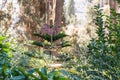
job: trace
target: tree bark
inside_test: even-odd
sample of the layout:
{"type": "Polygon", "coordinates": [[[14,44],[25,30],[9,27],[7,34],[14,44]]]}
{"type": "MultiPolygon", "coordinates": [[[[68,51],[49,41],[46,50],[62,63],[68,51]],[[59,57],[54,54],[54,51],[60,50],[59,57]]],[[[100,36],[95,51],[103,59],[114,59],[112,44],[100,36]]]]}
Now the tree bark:
{"type": "Polygon", "coordinates": [[[63,5],[63,0],[56,0],[56,2],[55,12],[54,16],[55,14],[54,24],[57,24],[59,27],[61,25],[62,17],[63,5]]]}
{"type": "Polygon", "coordinates": [[[118,9],[118,4],[116,0],[111,0],[109,1],[110,7],[110,8],[115,10],[117,13],[118,9]]]}

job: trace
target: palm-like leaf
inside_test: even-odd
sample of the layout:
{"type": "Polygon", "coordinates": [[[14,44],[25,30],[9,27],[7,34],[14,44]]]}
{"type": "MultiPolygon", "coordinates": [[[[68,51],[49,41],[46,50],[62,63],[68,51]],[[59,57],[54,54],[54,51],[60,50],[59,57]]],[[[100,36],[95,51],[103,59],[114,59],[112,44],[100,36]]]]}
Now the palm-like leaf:
{"type": "Polygon", "coordinates": [[[69,36],[64,33],[60,33],[56,35],[53,35],[53,42],[63,38],[67,36],[69,36]]]}
{"type": "Polygon", "coordinates": [[[40,34],[36,33],[33,35],[36,36],[48,41],[49,43],[51,40],[51,36],[47,34],[45,35],[40,34]]]}
{"type": "Polygon", "coordinates": [[[69,44],[63,44],[61,47],[63,48],[64,47],[72,46],[69,44]]]}
{"type": "Polygon", "coordinates": [[[62,41],[61,47],[63,47],[61,48],[70,46],[72,45],[68,42],[70,41],[65,41],[63,43],[62,41]]]}
{"type": "Polygon", "coordinates": [[[35,41],[31,44],[41,47],[43,47],[43,43],[41,42],[35,41]]]}
{"type": "Polygon", "coordinates": [[[39,37],[43,39],[49,41],[47,42],[51,42],[51,38],[52,36],[52,41],[54,42],[67,36],[66,34],[62,33],[60,33],[56,35],[51,35],[53,36],[47,35],[49,34],[44,35],[36,33],[34,35],[39,37]]]}
{"type": "Polygon", "coordinates": [[[42,42],[35,41],[31,44],[41,47],[48,48],[50,45],[51,47],[51,44],[42,42]]]}

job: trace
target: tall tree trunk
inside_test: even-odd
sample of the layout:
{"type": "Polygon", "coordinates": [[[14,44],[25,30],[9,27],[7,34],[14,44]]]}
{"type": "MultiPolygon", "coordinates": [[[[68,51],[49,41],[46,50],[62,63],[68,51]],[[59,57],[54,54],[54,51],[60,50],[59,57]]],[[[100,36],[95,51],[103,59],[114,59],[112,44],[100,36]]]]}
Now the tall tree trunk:
{"type": "Polygon", "coordinates": [[[49,10],[50,3],[49,5],[50,1],[48,0],[46,0],[46,23],[49,24],[49,21],[50,17],[49,19],[50,9],[49,10]]]}
{"type": "Polygon", "coordinates": [[[55,0],[56,4],[55,10],[55,14],[53,15],[55,15],[54,24],[57,24],[59,27],[61,25],[62,17],[63,5],[63,0],[55,0]]]}
{"type": "Polygon", "coordinates": [[[110,0],[109,4],[110,2],[110,8],[115,10],[117,13],[118,9],[118,5],[117,0],[110,0]]]}

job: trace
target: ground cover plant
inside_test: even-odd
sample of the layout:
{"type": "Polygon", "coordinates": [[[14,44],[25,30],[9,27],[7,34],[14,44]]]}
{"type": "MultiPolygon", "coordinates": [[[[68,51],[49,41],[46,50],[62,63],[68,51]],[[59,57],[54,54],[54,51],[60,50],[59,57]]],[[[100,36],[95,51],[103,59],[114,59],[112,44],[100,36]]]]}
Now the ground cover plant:
{"type": "Polygon", "coordinates": [[[5,80],[69,80],[65,77],[64,76],[60,71],[56,71],[54,70],[47,72],[47,68],[45,67],[41,68],[43,69],[36,68],[28,70],[27,71],[22,68],[23,67],[17,66],[11,66],[11,59],[10,59],[12,54],[10,54],[10,50],[13,50],[8,47],[10,46],[9,43],[5,42],[4,41],[5,37],[0,36],[0,62],[1,60],[0,65],[0,79],[5,80]]]}

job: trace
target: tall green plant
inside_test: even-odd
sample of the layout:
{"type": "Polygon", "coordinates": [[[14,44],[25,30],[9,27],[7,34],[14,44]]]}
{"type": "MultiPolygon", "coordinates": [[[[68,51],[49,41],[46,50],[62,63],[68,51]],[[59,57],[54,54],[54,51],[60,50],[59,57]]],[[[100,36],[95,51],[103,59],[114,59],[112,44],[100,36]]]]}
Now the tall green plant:
{"type": "Polygon", "coordinates": [[[52,51],[57,51],[61,49],[62,48],[69,46],[71,46],[69,43],[69,41],[65,41],[61,40],[63,41],[57,41],[61,39],[62,39],[67,36],[64,32],[60,32],[58,27],[56,23],[56,25],[49,24],[51,25],[45,24],[44,24],[41,29],[41,33],[35,33],[34,35],[41,39],[43,39],[43,41],[34,41],[33,44],[43,48],[46,50],[51,52],[52,51]]]}
{"type": "Polygon", "coordinates": [[[91,69],[87,71],[87,72],[89,79],[97,80],[95,79],[104,80],[119,80],[120,78],[120,72],[119,68],[120,64],[119,63],[120,61],[118,53],[119,53],[119,41],[120,43],[119,34],[120,28],[119,24],[120,19],[119,21],[118,16],[115,12],[110,14],[112,15],[110,16],[105,16],[107,17],[107,21],[105,22],[103,22],[103,16],[104,16],[98,8],[96,8],[97,16],[95,20],[96,21],[96,25],[98,26],[96,33],[97,33],[98,37],[97,39],[92,39],[91,42],[88,47],[89,49],[88,55],[87,55],[89,59],[90,68],[91,69]],[[109,34],[106,33],[107,30],[109,34]],[[117,21],[118,23],[116,23],[117,21]]]}
{"type": "MultiPolygon", "coordinates": [[[[114,60],[115,58],[114,63],[116,68],[120,69],[119,67],[120,65],[120,21],[119,17],[120,19],[120,14],[116,13],[113,9],[111,12],[111,16],[107,19],[107,23],[106,21],[107,26],[106,26],[109,31],[108,38],[107,40],[109,44],[108,50],[109,48],[109,52],[113,57],[114,55],[114,60]]],[[[120,75],[120,72],[119,73],[120,75]]]]}

